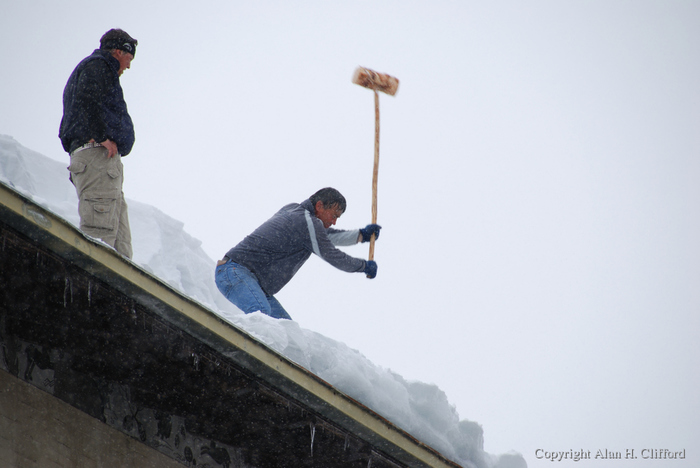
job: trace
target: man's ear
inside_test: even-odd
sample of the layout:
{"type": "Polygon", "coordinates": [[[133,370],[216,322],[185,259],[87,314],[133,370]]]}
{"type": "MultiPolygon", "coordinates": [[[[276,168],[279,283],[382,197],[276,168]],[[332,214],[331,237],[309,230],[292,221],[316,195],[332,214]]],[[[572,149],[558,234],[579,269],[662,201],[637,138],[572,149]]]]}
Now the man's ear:
{"type": "Polygon", "coordinates": [[[315,213],[318,213],[319,210],[323,208],[324,208],[323,202],[319,200],[320,201],[317,201],[314,207],[315,211],[315,213]]]}

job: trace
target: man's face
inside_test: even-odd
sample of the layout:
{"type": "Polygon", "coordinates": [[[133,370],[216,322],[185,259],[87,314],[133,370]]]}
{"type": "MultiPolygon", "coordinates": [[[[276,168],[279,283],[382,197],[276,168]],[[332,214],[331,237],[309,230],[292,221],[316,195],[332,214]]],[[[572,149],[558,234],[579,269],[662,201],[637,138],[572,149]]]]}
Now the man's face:
{"type": "Polygon", "coordinates": [[[335,225],[337,220],[343,213],[338,204],[334,204],[329,208],[324,207],[322,202],[316,202],[315,210],[315,214],[317,218],[321,220],[325,228],[335,225]]]}
{"type": "Polygon", "coordinates": [[[121,76],[125,70],[130,68],[131,61],[135,58],[133,54],[117,49],[111,54],[119,61],[120,67],[118,73],[119,76],[121,76]]]}

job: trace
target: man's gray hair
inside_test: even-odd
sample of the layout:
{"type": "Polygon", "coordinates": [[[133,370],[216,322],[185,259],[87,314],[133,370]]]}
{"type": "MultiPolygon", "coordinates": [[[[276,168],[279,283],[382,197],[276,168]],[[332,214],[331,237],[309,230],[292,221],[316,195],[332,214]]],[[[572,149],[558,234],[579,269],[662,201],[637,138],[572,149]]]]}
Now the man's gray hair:
{"type": "Polygon", "coordinates": [[[347,204],[344,196],[337,190],[330,187],[326,187],[316,192],[309,198],[314,207],[318,201],[322,202],[324,208],[330,208],[335,205],[338,205],[342,212],[345,212],[347,204]]]}

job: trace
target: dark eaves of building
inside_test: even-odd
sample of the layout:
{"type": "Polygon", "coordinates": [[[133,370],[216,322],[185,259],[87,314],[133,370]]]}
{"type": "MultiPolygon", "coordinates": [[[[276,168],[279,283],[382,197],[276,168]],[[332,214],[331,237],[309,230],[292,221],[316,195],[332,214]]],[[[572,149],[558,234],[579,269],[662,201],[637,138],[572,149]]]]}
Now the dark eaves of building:
{"type": "Polygon", "coordinates": [[[101,243],[92,240],[64,220],[47,211],[5,184],[0,183],[0,466],[163,467],[196,466],[258,468],[269,467],[425,467],[456,468],[456,464],[316,376],[282,356],[101,243]]]}

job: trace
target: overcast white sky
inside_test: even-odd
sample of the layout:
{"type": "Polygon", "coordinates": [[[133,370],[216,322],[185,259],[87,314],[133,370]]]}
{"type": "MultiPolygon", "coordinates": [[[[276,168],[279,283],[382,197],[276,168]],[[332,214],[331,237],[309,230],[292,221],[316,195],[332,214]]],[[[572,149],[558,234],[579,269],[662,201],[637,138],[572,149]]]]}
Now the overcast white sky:
{"type": "MultiPolygon", "coordinates": [[[[535,450],[687,449],[687,459],[673,466],[698,466],[700,431],[700,69],[700,2],[667,0],[515,1],[361,1],[253,2],[231,1],[6,1],[0,10],[0,132],[51,158],[68,162],[57,137],[63,87],[74,66],[94,49],[105,30],[120,26],[140,41],[135,59],[121,81],[138,136],[134,150],[125,160],[127,198],[154,205],[181,222],[215,260],[287,202],[301,201],[319,188],[332,185],[344,193],[350,206],[336,227],[357,229],[370,221],[374,120],[373,93],[350,82],[358,64],[399,77],[401,84],[396,97],[381,96],[381,158],[379,176],[379,222],[384,228],[375,253],[380,272],[375,280],[342,273],[313,257],[278,297],[299,324],[343,342],[405,377],[439,385],[463,417],[483,424],[487,452],[519,451],[532,467],[552,463],[535,459],[535,450]]],[[[640,466],[668,467],[667,462],[638,460],[640,466]]],[[[366,259],[367,246],[345,250],[366,259]]],[[[613,466],[595,460],[586,466],[613,466]]]]}

